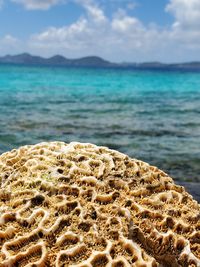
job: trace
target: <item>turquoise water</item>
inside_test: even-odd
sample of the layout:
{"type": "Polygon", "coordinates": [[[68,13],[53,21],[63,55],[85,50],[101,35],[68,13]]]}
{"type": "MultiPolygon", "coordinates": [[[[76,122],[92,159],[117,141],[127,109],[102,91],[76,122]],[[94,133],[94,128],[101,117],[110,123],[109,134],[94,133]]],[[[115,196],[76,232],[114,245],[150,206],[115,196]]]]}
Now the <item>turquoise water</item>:
{"type": "Polygon", "coordinates": [[[177,180],[200,181],[200,73],[190,73],[172,72],[94,69],[74,69],[33,67],[0,66],[0,152],[26,144],[32,144],[44,141],[54,140],[90,142],[116,149],[126,153],[131,156],[144,160],[161,168],[168,172],[177,180]]]}

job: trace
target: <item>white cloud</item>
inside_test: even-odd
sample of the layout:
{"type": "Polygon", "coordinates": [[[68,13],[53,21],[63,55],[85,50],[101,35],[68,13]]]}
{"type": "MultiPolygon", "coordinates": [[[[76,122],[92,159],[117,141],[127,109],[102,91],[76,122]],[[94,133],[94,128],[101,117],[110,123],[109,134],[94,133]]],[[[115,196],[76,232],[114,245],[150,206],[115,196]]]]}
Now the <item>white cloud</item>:
{"type": "Polygon", "coordinates": [[[198,0],[170,0],[170,1],[166,8],[166,11],[171,12],[174,16],[176,20],[174,24],[174,27],[181,27],[185,30],[189,30],[187,29],[193,30],[197,28],[200,29],[200,1],[198,0]]]}
{"type": "Polygon", "coordinates": [[[112,21],[111,22],[112,29],[117,32],[125,33],[129,32],[131,34],[135,33],[135,31],[143,31],[144,29],[143,25],[142,24],[137,18],[128,16],[124,10],[118,10],[118,11],[115,15],[112,21]]]}
{"type": "Polygon", "coordinates": [[[81,5],[86,10],[88,17],[88,19],[92,20],[93,23],[103,23],[107,21],[107,19],[103,11],[98,5],[97,3],[92,0],[75,0],[75,2],[81,5]]]}
{"type": "Polygon", "coordinates": [[[198,0],[170,0],[169,4],[166,7],[166,11],[172,13],[175,19],[175,20],[171,28],[171,31],[169,32],[169,36],[175,43],[180,49],[185,50],[185,53],[193,55],[192,54],[196,52],[196,56],[199,54],[200,50],[200,1],[198,0]]]}
{"type": "Polygon", "coordinates": [[[11,1],[16,3],[18,4],[22,4],[26,9],[31,10],[41,9],[42,10],[46,10],[55,5],[61,3],[59,2],[64,2],[61,0],[11,0],[11,1]]]}
{"type": "Polygon", "coordinates": [[[33,36],[32,37],[32,41],[38,42],[38,43],[47,45],[52,46],[60,46],[69,47],[69,48],[74,45],[74,49],[76,45],[74,42],[74,40],[80,41],[76,43],[80,43],[82,39],[84,41],[90,34],[90,29],[88,28],[88,24],[87,20],[83,19],[80,19],[80,20],[73,24],[69,26],[58,28],[52,27],[50,28],[46,31],[40,34],[33,36]],[[68,46],[67,44],[67,39],[69,44],[68,46]]]}

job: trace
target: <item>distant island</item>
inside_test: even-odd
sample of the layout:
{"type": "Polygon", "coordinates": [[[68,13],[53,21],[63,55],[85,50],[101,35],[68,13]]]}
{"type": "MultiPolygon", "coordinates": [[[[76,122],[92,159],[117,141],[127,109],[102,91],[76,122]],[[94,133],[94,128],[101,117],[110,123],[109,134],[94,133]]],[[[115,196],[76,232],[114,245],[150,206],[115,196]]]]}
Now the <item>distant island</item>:
{"type": "Polygon", "coordinates": [[[72,67],[83,67],[106,68],[123,68],[127,69],[128,68],[132,69],[145,70],[186,70],[191,71],[193,70],[200,71],[200,62],[174,63],[170,64],[157,62],[130,63],[114,63],[103,59],[97,56],[92,56],[84,57],[76,59],[69,59],[64,57],[60,55],[56,55],[49,58],[45,58],[40,56],[34,56],[27,53],[23,53],[18,55],[8,55],[0,57],[0,64],[13,64],[17,65],[40,66],[49,66],[72,67]]]}

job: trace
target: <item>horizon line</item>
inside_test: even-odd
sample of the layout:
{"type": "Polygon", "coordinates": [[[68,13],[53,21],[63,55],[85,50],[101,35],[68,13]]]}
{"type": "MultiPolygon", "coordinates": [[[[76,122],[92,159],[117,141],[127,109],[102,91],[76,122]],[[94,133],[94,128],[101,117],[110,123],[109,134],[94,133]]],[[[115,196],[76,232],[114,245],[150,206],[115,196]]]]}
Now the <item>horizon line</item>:
{"type": "Polygon", "coordinates": [[[88,55],[72,58],[67,57],[61,54],[54,54],[50,56],[45,57],[45,56],[38,55],[27,52],[22,52],[20,53],[14,54],[10,54],[0,55],[0,59],[4,57],[11,56],[11,57],[18,56],[27,55],[33,57],[39,57],[43,59],[49,59],[54,57],[59,56],[65,59],[70,60],[76,60],[88,58],[97,58],[112,64],[139,64],[150,63],[168,65],[181,64],[196,63],[200,63],[200,59],[195,61],[194,60],[188,61],[183,61],[167,62],[154,60],[146,61],[123,61],[117,62],[111,61],[100,56],[96,55],[88,55]]]}

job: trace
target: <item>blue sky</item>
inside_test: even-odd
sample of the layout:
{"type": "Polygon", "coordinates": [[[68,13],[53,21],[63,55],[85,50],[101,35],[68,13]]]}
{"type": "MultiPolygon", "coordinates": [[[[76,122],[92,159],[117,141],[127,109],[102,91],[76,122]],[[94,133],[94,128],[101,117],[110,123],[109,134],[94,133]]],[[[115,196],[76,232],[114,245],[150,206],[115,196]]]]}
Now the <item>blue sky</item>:
{"type": "Polygon", "coordinates": [[[200,0],[0,0],[0,55],[27,52],[48,57],[55,54],[61,54],[69,58],[73,58],[90,55],[97,55],[113,61],[154,61],[172,62],[179,61],[200,60],[200,0]]]}

